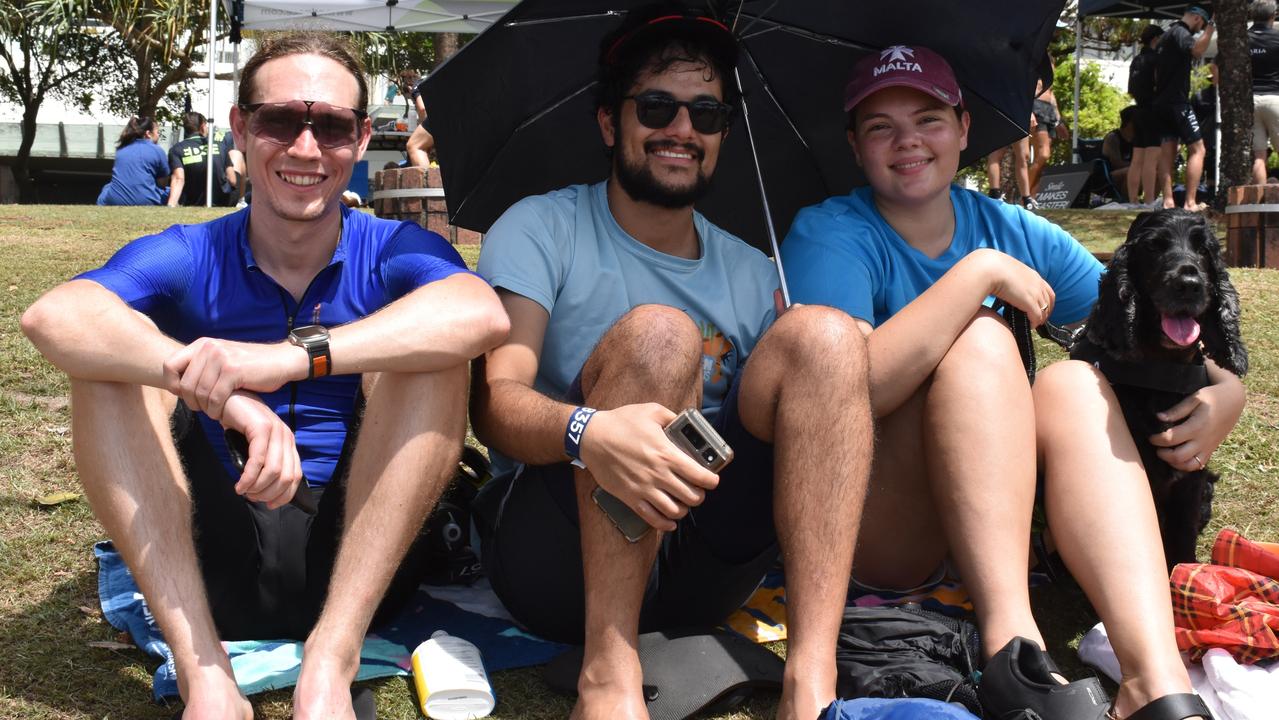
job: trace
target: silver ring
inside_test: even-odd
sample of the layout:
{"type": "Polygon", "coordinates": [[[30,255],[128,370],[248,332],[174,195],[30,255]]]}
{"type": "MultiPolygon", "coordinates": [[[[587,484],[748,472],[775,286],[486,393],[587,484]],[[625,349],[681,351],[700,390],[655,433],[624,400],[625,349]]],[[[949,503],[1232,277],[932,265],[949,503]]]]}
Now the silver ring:
{"type": "Polygon", "coordinates": [[[1196,453],[1193,457],[1199,465],[1200,469],[1201,470],[1205,469],[1205,465],[1196,453]]]}
{"type": "Polygon", "coordinates": [[[1046,311],[1048,307],[1048,303],[1046,303],[1040,307],[1041,312],[1042,312],[1046,311]]]}

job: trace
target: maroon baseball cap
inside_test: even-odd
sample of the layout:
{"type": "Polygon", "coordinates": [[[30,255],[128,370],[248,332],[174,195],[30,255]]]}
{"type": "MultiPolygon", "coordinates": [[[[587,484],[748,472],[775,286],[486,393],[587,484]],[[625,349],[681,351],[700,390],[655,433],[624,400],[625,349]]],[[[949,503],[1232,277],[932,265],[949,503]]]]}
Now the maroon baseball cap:
{"type": "Polygon", "coordinates": [[[959,84],[951,67],[940,55],[924,47],[895,45],[862,58],[854,66],[845,89],[845,112],[849,111],[871,94],[884,88],[896,86],[910,87],[931,95],[951,106],[962,106],[962,96],[959,84]]]}

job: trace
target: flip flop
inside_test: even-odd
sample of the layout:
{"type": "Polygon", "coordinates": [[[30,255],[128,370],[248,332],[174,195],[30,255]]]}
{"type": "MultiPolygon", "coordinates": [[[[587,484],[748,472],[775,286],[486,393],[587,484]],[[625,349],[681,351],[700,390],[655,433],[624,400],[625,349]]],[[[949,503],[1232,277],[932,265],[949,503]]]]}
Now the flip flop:
{"type": "Polygon", "coordinates": [[[1124,720],[1183,720],[1187,718],[1198,717],[1214,720],[1214,717],[1204,702],[1198,695],[1191,693],[1169,694],[1156,699],[1136,711],[1124,720]]]}
{"type": "MultiPolygon", "coordinates": [[[[683,720],[703,710],[725,711],[749,698],[756,689],[781,690],[784,661],[773,652],[740,636],[722,631],[695,630],[646,633],[639,636],[638,652],[643,674],[645,699],[651,720],[683,720]]],[[[545,666],[543,677],[552,689],[563,694],[575,695],[584,649],[577,647],[567,651],[545,666]]]]}

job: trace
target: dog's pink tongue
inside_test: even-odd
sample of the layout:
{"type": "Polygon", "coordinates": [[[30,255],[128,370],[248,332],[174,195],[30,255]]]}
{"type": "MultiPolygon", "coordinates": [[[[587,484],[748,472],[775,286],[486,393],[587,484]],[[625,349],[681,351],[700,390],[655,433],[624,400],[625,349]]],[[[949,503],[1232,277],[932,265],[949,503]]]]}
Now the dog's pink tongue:
{"type": "Polygon", "coordinates": [[[1184,347],[1193,344],[1198,340],[1200,333],[1200,324],[1192,317],[1175,317],[1163,315],[1161,319],[1161,326],[1164,333],[1176,344],[1184,347]]]}

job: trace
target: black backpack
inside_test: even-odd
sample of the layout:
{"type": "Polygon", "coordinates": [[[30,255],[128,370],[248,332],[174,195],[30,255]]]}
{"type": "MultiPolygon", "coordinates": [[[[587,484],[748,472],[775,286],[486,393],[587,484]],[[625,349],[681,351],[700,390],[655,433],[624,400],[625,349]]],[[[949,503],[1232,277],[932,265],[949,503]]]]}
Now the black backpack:
{"type": "Polygon", "coordinates": [[[1127,91],[1137,105],[1146,105],[1154,99],[1154,91],[1155,53],[1151,51],[1145,51],[1138,54],[1130,63],[1128,85],[1127,91]]]}
{"type": "Polygon", "coordinates": [[[925,610],[915,603],[897,607],[845,608],[836,651],[837,675],[837,695],[842,698],[924,698],[960,704],[975,715],[982,715],[975,686],[981,661],[979,636],[976,627],[968,621],[925,610]]]}

